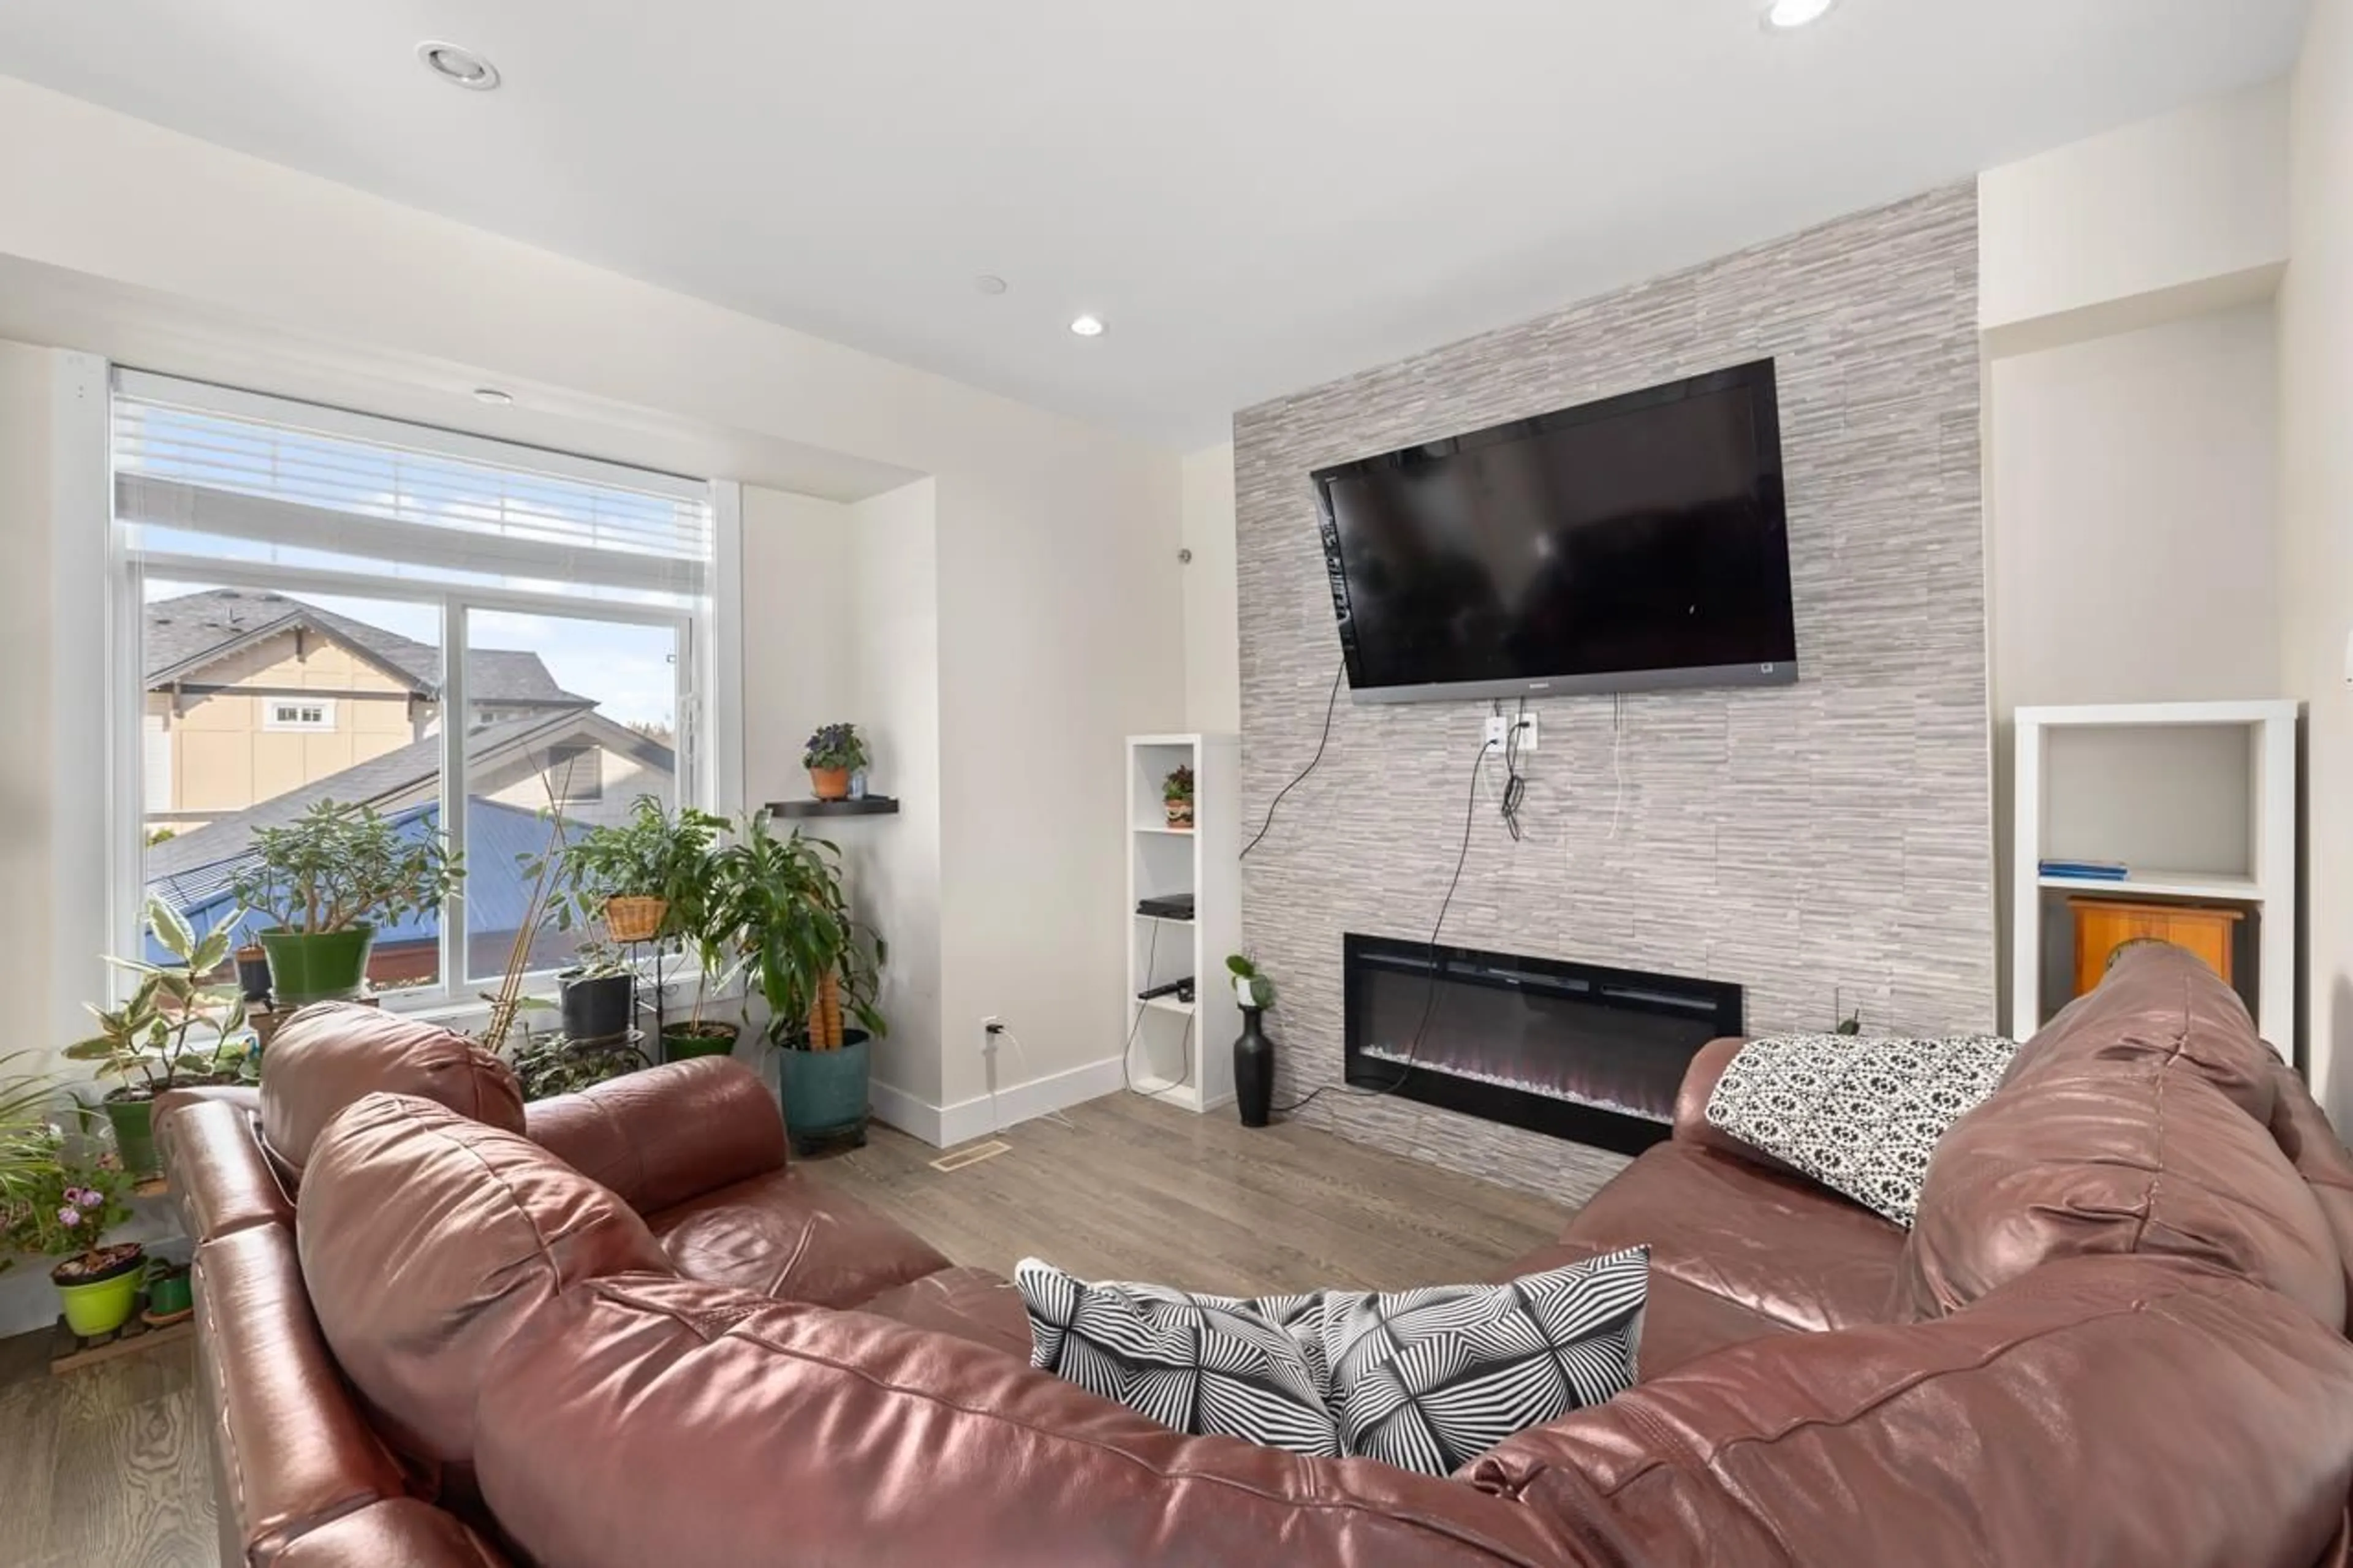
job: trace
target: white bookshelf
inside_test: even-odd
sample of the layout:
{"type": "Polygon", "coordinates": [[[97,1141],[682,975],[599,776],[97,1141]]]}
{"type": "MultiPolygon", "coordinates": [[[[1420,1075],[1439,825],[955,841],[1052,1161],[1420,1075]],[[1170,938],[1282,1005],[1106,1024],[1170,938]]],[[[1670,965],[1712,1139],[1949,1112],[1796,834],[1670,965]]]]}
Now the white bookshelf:
{"type": "Polygon", "coordinates": [[[2020,708],[2013,716],[2015,754],[2011,897],[2011,1035],[2024,1040],[2043,1024],[2047,895],[2052,892],[2232,905],[2250,910],[2255,921],[2253,976],[2258,1028],[2281,1051],[2293,1053],[2297,927],[2296,769],[2299,704],[2285,700],[2020,708]],[[2123,861],[2130,873],[2122,880],[2042,875],[2041,862],[2054,858],[2123,861]]]}
{"type": "Polygon", "coordinates": [[[1202,1113],[1233,1100],[1231,1046],[1240,1028],[1240,1011],[1223,964],[1228,954],[1240,950],[1239,740],[1231,735],[1158,734],[1130,737],[1127,742],[1127,888],[1123,917],[1129,932],[1125,1021],[1129,1069],[1135,1091],[1202,1113]],[[1190,830],[1167,827],[1162,789],[1165,778],[1180,763],[1194,769],[1196,818],[1190,830]],[[1143,915],[1138,901],[1187,891],[1195,895],[1195,918],[1188,921],[1143,915]],[[1140,1002],[1137,993],[1189,974],[1196,980],[1194,1001],[1183,1004],[1171,995],[1140,1002]]]}

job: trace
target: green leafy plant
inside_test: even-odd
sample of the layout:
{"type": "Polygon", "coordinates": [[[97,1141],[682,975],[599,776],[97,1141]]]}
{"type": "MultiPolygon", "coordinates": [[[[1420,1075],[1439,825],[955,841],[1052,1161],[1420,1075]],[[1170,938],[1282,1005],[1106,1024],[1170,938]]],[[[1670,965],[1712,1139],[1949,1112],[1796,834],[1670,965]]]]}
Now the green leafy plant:
{"type": "Polygon", "coordinates": [[[823,725],[813,732],[805,747],[804,766],[811,770],[855,770],[868,764],[870,758],[863,741],[851,723],[842,722],[823,725]]]}
{"type": "Polygon", "coordinates": [[[1190,803],[1194,798],[1195,774],[1190,765],[1179,765],[1164,779],[1164,801],[1190,803]]]}
{"type": "Polygon", "coordinates": [[[527,1101],[577,1091],[652,1065],[649,1057],[628,1041],[575,1042],[557,1032],[526,1037],[509,1055],[527,1101]]]}
{"type": "Polygon", "coordinates": [[[46,1075],[16,1070],[19,1064],[32,1064],[37,1054],[27,1051],[0,1057],[0,1206],[22,1194],[47,1167],[51,1160],[51,1140],[56,1136],[50,1113],[59,1096],[57,1083],[46,1075]]]}
{"type": "MultiPolygon", "coordinates": [[[[687,806],[672,812],[655,795],[638,795],[624,824],[590,828],[568,839],[554,837],[552,911],[558,929],[565,931],[600,920],[607,903],[618,898],[651,898],[667,905],[658,935],[661,940],[683,939],[703,926],[717,847],[730,826],[726,819],[687,806]]],[[[524,857],[525,872],[537,875],[545,858],[524,857]]]]}
{"type": "Polygon", "coordinates": [[[813,1015],[823,1006],[847,1013],[872,1036],[882,1037],[888,1028],[876,1005],[880,968],[887,959],[887,943],[853,918],[840,879],[837,847],[795,830],[781,839],[771,833],[765,812],[751,816],[738,842],[723,854],[720,881],[724,906],[718,925],[740,946],[747,973],[770,1009],[769,1039],[781,1047],[804,1042],[813,1015]]]}
{"type": "Polygon", "coordinates": [[[237,1037],[246,1026],[246,1006],[238,985],[206,983],[229,955],[232,932],[246,915],[241,909],[224,919],[200,939],[181,914],[162,899],[150,898],[147,906],[149,928],[157,942],[175,962],[159,965],[138,960],[110,958],[106,962],[139,977],[129,998],[113,1009],[87,1005],[100,1027],[96,1035],[68,1047],[64,1053],[70,1059],[99,1064],[100,1072],[121,1081],[120,1098],[149,1098],[178,1084],[214,1081],[233,1074],[244,1047],[237,1037]]]}
{"type": "Polygon", "coordinates": [[[111,1248],[103,1245],[103,1233],[131,1217],[127,1196],[132,1181],[110,1153],[91,1158],[76,1158],[61,1131],[48,1127],[37,1136],[40,1153],[33,1166],[0,1203],[0,1252],[21,1252],[77,1260],[82,1272],[96,1272],[134,1247],[131,1244],[111,1248]]]}
{"type": "Polygon", "coordinates": [[[1845,1011],[1842,1002],[1842,993],[1834,988],[1834,1000],[1833,1010],[1836,1019],[1833,1034],[1843,1037],[1859,1037],[1862,1029],[1859,1009],[1850,1015],[1845,1011]]]}
{"type": "Polygon", "coordinates": [[[370,921],[385,924],[441,906],[463,879],[462,856],[449,848],[446,836],[434,831],[409,835],[369,806],[322,800],[288,826],[254,830],[254,858],[231,883],[241,905],[268,918],[277,929],[312,936],[344,931],[370,921]]]}
{"type": "Polygon", "coordinates": [[[1250,1005],[1261,1009],[1271,1008],[1275,1005],[1276,992],[1271,981],[1263,975],[1250,959],[1242,954],[1231,954],[1226,960],[1226,968],[1234,978],[1247,989],[1250,1005]]]}

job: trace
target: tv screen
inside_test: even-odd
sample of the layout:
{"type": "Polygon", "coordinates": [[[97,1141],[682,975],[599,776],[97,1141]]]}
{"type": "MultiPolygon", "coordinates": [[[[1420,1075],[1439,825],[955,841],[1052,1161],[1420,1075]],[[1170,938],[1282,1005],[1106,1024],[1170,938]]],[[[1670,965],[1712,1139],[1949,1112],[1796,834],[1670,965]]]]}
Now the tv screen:
{"type": "Polygon", "coordinates": [[[1797,665],[1775,374],[1769,360],[1321,470],[1314,474],[1333,596],[1353,694],[1360,701],[1531,695],[1795,681],[1797,665]]]}

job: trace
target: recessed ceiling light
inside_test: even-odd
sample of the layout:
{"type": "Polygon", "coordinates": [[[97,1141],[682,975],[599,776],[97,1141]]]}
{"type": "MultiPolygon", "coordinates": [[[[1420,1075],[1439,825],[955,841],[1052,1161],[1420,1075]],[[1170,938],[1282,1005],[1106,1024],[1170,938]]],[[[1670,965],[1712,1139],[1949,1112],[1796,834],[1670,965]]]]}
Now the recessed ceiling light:
{"type": "Polygon", "coordinates": [[[1833,8],[1837,0],[1774,0],[1765,14],[1764,22],[1768,28],[1778,30],[1790,30],[1807,26],[1819,20],[1833,8]]]}
{"type": "Polygon", "coordinates": [[[1101,319],[1091,314],[1081,314],[1071,322],[1070,329],[1074,334],[1086,338],[1099,337],[1106,331],[1106,325],[1101,319]]]}
{"type": "Polygon", "coordinates": [[[494,387],[483,386],[473,389],[471,395],[479,402],[491,406],[507,406],[513,404],[514,398],[509,392],[494,387]]]}
{"type": "Polygon", "coordinates": [[[472,50],[447,42],[427,40],[417,46],[417,56],[431,71],[454,84],[470,90],[486,91],[496,88],[501,82],[500,73],[491,62],[472,50]]]}
{"type": "Polygon", "coordinates": [[[1008,291],[1008,284],[1003,278],[994,275],[983,274],[975,279],[975,287],[978,292],[989,296],[1000,296],[1008,291]]]}

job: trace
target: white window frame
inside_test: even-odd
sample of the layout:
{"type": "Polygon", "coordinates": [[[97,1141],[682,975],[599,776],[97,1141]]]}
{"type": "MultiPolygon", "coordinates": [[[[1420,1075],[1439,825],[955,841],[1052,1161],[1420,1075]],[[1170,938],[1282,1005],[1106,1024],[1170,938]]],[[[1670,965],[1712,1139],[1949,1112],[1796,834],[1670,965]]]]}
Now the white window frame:
{"type": "Polygon", "coordinates": [[[260,700],[266,706],[262,727],[267,731],[291,732],[332,732],[337,727],[336,700],[331,698],[311,698],[266,694],[260,700]],[[301,716],[304,710],[318,710],[321,716],[315,721],[301,716]],[[286,717],[289,710],[293,711],[295,717],[286,717]]]}
{"type": "MultiPolygon", "coordinates": [[[[100,356],[61,351],[52,362],[51,520],[53,603],[104,605],[102,617],[57,617],[50,694],[56,711],[99,711],[105,722],[60,728],[52,757],[53,822],[59,856],[105,867],[102,878],[61,879],[56,890],[49,1005],[52,1033],[66,1039],[81,1025],[83,1003],[114,994],[120,981],[99,955],[138,952],[144,915],[144,666],[140,647],[147,576],[249,588],[439,605],[446,648],[443,712],[463,714],[466,615],[477,609],[671,627],[677,636],[677,802],[729,816],[740,809],[742,742],[740,485],[729,479],[709,480],[714,528],[707,615],[583,597],[153,552],[132,559],[113,527],[112,366],[100,356]]],[[[466,908],[462,888],[443,908],[438,984],[385,993],[386,1008],[455,1020],[484,1011],[465,974],[466,908]]],[[[451,763],[466,726],[443,723],[441,826],[453,844],[464,844],[463,760],[451,763]]],[[[504,449],[502,444],[448,432],[455,450],[504,449]]],[[[553,991],[554,970],[529,975],[533,991],[553,991]]]]}

